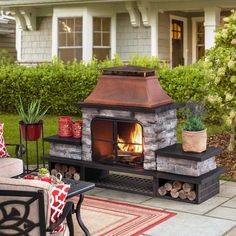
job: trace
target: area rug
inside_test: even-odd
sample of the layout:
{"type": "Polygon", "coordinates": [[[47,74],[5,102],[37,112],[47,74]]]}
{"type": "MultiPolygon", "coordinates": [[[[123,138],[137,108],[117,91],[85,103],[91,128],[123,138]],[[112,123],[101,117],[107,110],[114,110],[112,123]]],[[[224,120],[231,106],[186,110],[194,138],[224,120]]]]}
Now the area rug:
{"type": "MultiPolygon", "coordinates": [[[[157,225],[167,220],[177,214],[162,210],[158,210],[153,208],[145,207],[139,205],[105,200],[86,196],[82,205],[81,215],[84,222],[91,234],[91,236],[137,236],[157,225]]],[[[81,230],[76,227],[76,235],[84,235],[81,230]]]]}

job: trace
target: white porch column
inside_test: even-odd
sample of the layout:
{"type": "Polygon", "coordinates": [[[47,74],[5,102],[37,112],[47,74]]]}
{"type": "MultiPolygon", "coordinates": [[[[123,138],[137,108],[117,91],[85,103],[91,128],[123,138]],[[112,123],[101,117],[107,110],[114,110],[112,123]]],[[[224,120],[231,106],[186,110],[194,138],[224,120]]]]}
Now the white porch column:
{"type": "Polygon", "coordinates": [[[21,61],[22,55],[21,49],[22,47],[22,31],[19,25],[16,23],[16,41],[15,43],[17,55],[17,61],[21,61]]]}
{"type": "Polygon", "coordinates": [[[158,10],[156,8],[152,8],[154,9],[151,9],[150,26],[151,24],[151,56],[158,56],[158,10]]]}
{"type": "Polygon", "coordinates": [[[221,9],[218,7],[209,7],[204,9],[204,15],[205,19],[204,23],[205,29],[205,49],[208,49],[214,46],[215,40],[215,31],[217,26],[219,26],[220,22],[220,15],[221,9]]]}

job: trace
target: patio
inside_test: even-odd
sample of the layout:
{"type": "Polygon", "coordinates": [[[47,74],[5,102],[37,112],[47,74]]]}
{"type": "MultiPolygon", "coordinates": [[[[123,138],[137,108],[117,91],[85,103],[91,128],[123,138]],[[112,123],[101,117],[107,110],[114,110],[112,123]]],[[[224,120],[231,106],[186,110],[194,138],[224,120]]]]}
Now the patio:
{"type": "MultiPolygon", "coordinates": [[[[158,236],[156,235],[167,236],[177,235],[186,236],[206,236],[204,235],[213,236],[231,236],[236,235],[236,183],[222,180],[220,183],[220,193],[214,197],[199,205],[195,205],[187,203],[179,202],[157,198],[150,197],[136,194],[126,193],[118,191],[96,188],[87,193],[91,196],[104,199],[138,204],[141,206],[145,206],[157,208],[177,213],[177,215],[143,233],[142,236],[158,236]]],[[[84,220],[86,224],[86,219],[84,219],[84,220]]]]}

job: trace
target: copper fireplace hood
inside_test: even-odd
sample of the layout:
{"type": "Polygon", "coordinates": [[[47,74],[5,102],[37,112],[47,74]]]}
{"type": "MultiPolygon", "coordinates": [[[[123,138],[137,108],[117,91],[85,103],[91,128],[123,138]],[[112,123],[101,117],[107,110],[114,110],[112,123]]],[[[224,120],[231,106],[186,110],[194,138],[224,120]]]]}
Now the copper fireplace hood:
{"type": "Polygon", "coordinates": [[[162,88],[155,74],[155,70],[141,67],[133,66],[117,66],[119,67],[114,67],[102,69],[103,74],[98,76],[98,82],[95,88],[89,96],[84,100],[84,104],[114,105],[115,106],[142,107],[145,108],[154,108],[165,105],[173,103],[173,101],[166,93],[162,88]]]}

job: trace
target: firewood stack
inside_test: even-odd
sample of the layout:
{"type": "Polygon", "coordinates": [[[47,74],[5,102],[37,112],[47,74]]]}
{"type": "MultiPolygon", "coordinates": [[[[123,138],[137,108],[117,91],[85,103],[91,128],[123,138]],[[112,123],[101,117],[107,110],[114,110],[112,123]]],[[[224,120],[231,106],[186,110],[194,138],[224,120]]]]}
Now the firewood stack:
{"type": "Polygon", "coordinates": [[[79,169],[73,166],[65,165],[66,164],[61,164],[57,163],[56,165],[55,163],[54,169],[51,170],[51,174],[56,176],[59,172],[64,178],[73,179],[77,181],[80,179],[79,169]]]}
{"type": "Polygon", "coordinates": [[[159,187],[158,190],[159,195],[162,196],[170,196],[173,198],[187,199],[191,201],[194,201],[196,198],[196,192],[194,189],[194,184],[187,183],[183,183],[179,181],[169,181],[164,184],[164,185],[159,187]]]}

